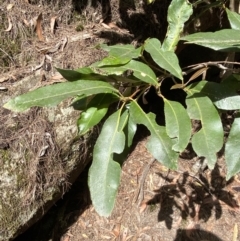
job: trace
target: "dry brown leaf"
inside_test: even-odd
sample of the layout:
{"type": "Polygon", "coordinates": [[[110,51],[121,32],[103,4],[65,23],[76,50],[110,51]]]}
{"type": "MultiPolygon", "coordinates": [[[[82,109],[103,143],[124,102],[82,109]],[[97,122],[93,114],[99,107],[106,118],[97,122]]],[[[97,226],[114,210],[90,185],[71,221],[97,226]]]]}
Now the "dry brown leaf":
{"type": "Polygon", "coordinates": [[[142,213],[146,210],[147,206],[147,202],[145,201],[143,201],[140,205],[140,211],[138,212],[142,213]]]}
{"type": "Polygon", "coordinates": [[[188,81],[188,83],[193,80],[194,80],[198,77],[205,74],[208,69],[208,67],[203,67],[205,68],[200,69],[193,74],[188,81]]]}
{"type": "Polygon", "coordinates": [[[57,16],[53,16],[55,17],[52,17],[50,21],[50,25],[51,33],[54,34],[55,33],[55,29],[57,16]]]}
{"type": "Polygon", "coordinates": [[[11,30],[13,26],[10,18],[8,16],[8,28],[4,31],[8,32],[11,31],[11,30]]]}
{"type": "Polygon", "coordinates": [[[118,237],[120,234],[121,224],[119,223],[115,225],[113,231],[112,231],[115,237],[118,237]]]}
{"type": "Polygon", "coordinates": [[[61,74],[57,74],[57,75],[52,76],[51,80],[59,80],[64,79],[62,75],[61,74]]]}
{"type": "Polygon", "coordinates": [[[36,23],[37,21],[36,26],[36,30],[38,37],[38,38],[40,41],[44,41],[44,38],[42,32],[42,28],[41,24],[42,20],[42,14],[41,12],[37,18],[36,23]]]}
{"type": "Polygon", "coordinates": [[[26,19],[23,19],[24,24],[27,26],[31,25],[30,24],[26,19]]]}
{"type": "Polygon", "coordinates": [[[9,4],[8,3],[7,8],[8,11],[12,9],[14,5],[15,4],[9,4]]]}
{"type": "Polygon", "coordinates": [[[123,231],[122,237],[121,241],[126,241],[127,239],[128,230],[126,227],[123,231]]]}
{"type": "Polygon", "coordinates": [[[183,84],[174,84],[171,88],[171,90],[176,89],[182,89],[186,86],[183,84]]]}
{"type": "Polygon", "coordinates": [[[7,81],[9,78],[10,77],[4,76],[0,78],[0,83],[7,81]]]}

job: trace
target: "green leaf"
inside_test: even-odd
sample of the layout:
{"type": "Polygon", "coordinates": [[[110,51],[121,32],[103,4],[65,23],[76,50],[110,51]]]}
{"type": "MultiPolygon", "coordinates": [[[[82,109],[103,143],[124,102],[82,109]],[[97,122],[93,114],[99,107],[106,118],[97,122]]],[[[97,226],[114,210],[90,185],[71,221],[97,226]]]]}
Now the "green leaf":
{"type": "Polygon", "coordinates": [[[240,88],[240,74],[232,74],[228,76],[229,77],[223,79],[221,83],[227,86],[230,86],[234,91],[238,91],[240,88]]]}
{"type": "Polygon", "coordinates": [[[229,180],[231,177],[240,172],[240,137],[239,139],[240,133],[240,117],[239,113],[238,113],[234,120],[233,124],[232,125],[228,139],[226,143],[225,150],[225,158],[227,169],[227,175],[226,179],[229,180]]]}
{"type": "Polygon", "coordinates": [[[100,122],[105,115],[106,115],[108,108],[97,109],[96,107],[90,107],[85,111],[81,112],[80,117],[77,122],[78,130],[79,130],[79,134],[82,135],[86,134],[90,129],[91,128],[100,122]]]}
{"type": "Polygon", "coordinates": [[[166,124],[166,131],[169,137],[172,138],[177,138],[176,142],[173,146],[172,149],[175,151],[181,152],[185,149],[189,142],[191,135],[191,122],[186,110],[185,109],[181,104],[177,102],[164,99],[164,108],[166,124]]]}
{"type": "Polygon", "coordinates": [[[107,65],[117,65],[124,64],[128,63],[131,59],[138,58],[141,54],[141,48],[134,49],[136,48],[132,45],[131,44],[121,45],[108,46],[104,44],[101,48],[109,52],[109,56],[98,62],[98,67],[104,66],[107,65]]]}
{"type": "Polygon", "coordinates": [[[79,96],[75,98],[74,99],[71,105],[75,110],[86,110],[87,108],[87,106],[89,102],[93,96],[87,96],[86,98],[84,94],[83,96],[79,96]]]}
{"type": "Polygon", "coordinates": [[[124,58],[126,57],[131,59],[134,58],[138,58],[140,56],[141,52],[141,48],[137,48],[137,50],[132,44],[118,45],[109,46],[105,44],[102,44],[101,47],[104,50],[109,52],[109,55],[114,56],[116,56],[120,58],[124,58]]]}
{"type": "Polygon", "coordinates": [[[98,94],[91,99],[87,105],[87,108],[94,107],[95,107],[99,109],[108,107],[111,104],[120,100],[118,96],[114,94],[108,93],[102,93],[98,94]]]}
{"type": "Polygon", "coordinates": [[[65,79],[69,81],[73,81],[80,80],[82,77],[82,73],[79,72],[75,70],[69,70],[57,68],[56,69],[65,79]]]}
{"type": "Polygon", "coordinates": [[[192,14],[193,13],[192,6],[188,1],[184,0],[172,0],[170,5],[168,9],[168,18],[167,16],[168,24],[168,28],[167,35],[163,43],[162,48],[165,51],[174,51],[177,44],[179,40],[181,34],[183,30],[184,24],[189,18],[192,14]]]}
{"type": "Polygon", "coordinates": [[[192,140],[192,145],[194,150],[198,156],[202,156],[206,157],[208,163],[209,169],[213,169],[217,159],[216,153],[222,148],[223,144],[223,130],[221,120],[217,111],[210,99],[207,97],[196,97],[195,98],[193,94],[186,99],[187,109],[189,115],[191,119],[200,120],[202,125],[202,127],[198,132],[193,135],[192,140]]]}
{"type": "Polygon", "coordinates": [[[106,114],[108,110],[109,105],[118,100],[120,100],[115,96],[113,95],[108,93],[104,94],[100,93],[102,94],[98,94],[91,99],[86,105],[86,110],[82,112],[81,111],[80,117],[77,122],[79,133],[80,135],[84,135],[88,130],[99,123],[106,114]]]}
{"type": "Polygon", "coordinates": [[[121,123],[121,111],[119,110],[108,118],[104,124],[101,132],[94,147],[93,156],[93,162],[90,168],[89,173],[88,181],[92,202],[98,214],[105,216],[109,216],[113,209],[118,187],[120,182],[120,178],[121,170],[120,164],[113,160],[113,153],[122,153],[125,143],[125,138],[124,134],[122,130],[123,127],[121,123]]]}
{"type": "Polygon", "coordinates": [[[126,138],[124,150],[121,154],[114,154],[114,160],[122,164],[125,159],[126,161],[126,158],[129,153],[133,140],[135,134],[137,129],[137,127],[136,123],[132,120],[131,116],[127,115],[126,118],[125,122],[127,123],[123,129],[123,131],[125,135],[126,138]]]}
{"type": "Polygon", "coordinates": [[[66,99],[70,97],[73,97],[78,95],[83,97],[88,96],[95,94],[102,93],[113,93],[117,94],[118,90],[113,87],[113,86],[105,82],[97,81],[79,80],[79,81],[59,83],[54,85],[46,86],[40,88],[22,95],[16,97],[7,102],[3,107],[15,111],[22,111],[26,110],[31,107],[35,106],[46,107],[54,106],[66,99]]]}
{"type": "Polygon", "coordinates": [[[99,61],[97,66],[96,67],[110,66],[127,64],[131,59],[127,58],[122,59],[118,57],[114,56],[108,56],[106,57],[100,61],[99,61]]]}
{"type": "Polygon", "coordinates": [[[83,67],[76,70],[68,70],[56,68],[61,75],[66,79],[69,81],[86,80],[91,80],[106,81],[110,82],[113,80],[106,76],[105,76],[101,74],[95,73],[91,68],[87,67],[83,67]]]}
{"type": "Polygon", "coordinates": [[[169,138],[164,127],[157,124],[155,120],[155,114],[151,113],[146,114],[138,104],[135,100],[133,100],[130,106],[130,115],[133,120],[136,124],[142,124],[146,126],[149,130],[151,133],[151,135],[147,143],[147,148],[149,151],[153,156],[155,158],[160,162],[167,167],[171,169],[175,169],[177,168],[177,164],[178,154],[174,151],[172,149],[174,142],[173,140],[169,138]]]}
{"type": "Polygon", "coordinates": [[[125,71],[129,70],[133,71],[133,75],[137,78],[146,83],[152,84],[153,85],[157,85],[158,83],[156,76],[152,69],[147,65],[141,62],[133,60],[132,60],[125,65],[124,65],[109,67],[103,67],[100,69],[107,72],[107,73],[119,75],[124,73],[125,71]]]}
{"type": "Polygon", "coordinates": [[[145,46],[145,51],[147,51],[151,56],[154,61],[162,68],[166,70],[176,77],[182,80],[183,79],[182,74],[181,68],[180,68],[177,56],[176,55],[173,51],[165,51],[162,49],[161,48],[161,44],[159,40],[155,38],[153,38],[147,40],[144,46],[145,46]]]}
{"type": "Polygon", "coordinates": [[[234,76],[230,76],[228,79],[221,83],[217,83],[205,81],[197,82],[199,83],[194,83],[184,88],[185,91],[189,93],[189,97],[191,95],[195,95],[195,97],[200,96],[208,96],[213,102],[216,106],[218,108],[224,110],[233,110],[240,109],[240,97],[238,93],[237,95],[237,87],[240,87],[240,83],[234,76]]]}
{"type": "Polygon", "coordinates": [[[95,72],[89,67],[82,67],[75,70],[80,73],[85,75],[94,74],[95,72]]]}
{"type": "Polygon", "coordinates": [[[240,15],[238,13],[230,11],[230,10],[226,8],[226,11],[227,15],[231,28],[236,30],[240,30],[240,15]]]}
{"type": "Polygon", "coordinates": [[[229,29],[225,29],[218,31],[214,32],[202,33],[197,33],[186,36],[180,39],[188,42],[188,44],[195,44],[210,48],[215,50],[228,51],[236,51],[234,52],[240,51],[240,32],[239,30],[229,29]]]}

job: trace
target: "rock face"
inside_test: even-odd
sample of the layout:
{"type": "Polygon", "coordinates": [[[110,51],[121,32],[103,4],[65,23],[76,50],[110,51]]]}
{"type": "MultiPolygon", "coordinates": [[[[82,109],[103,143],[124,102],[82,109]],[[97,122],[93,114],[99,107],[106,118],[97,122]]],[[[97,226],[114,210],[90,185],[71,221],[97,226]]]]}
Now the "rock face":
{"type": "MultiPolygon", "coordinates": [[[[0,240],[11,240],[31,226],[35,222],[41,218],[46,212],[67,190],[84,168],[91,158],[90,153],[95,139],[96,133],[88,134],[89,136],[81,138],[77,137],[77,131],[76,122],[79,112],[73,110],[73,108],[69,107],[70,101],[66,101],[54,108],[35,108],[23,113],[14,113],[1,107],[0,112],[0,187],[0,240]]],[[[10,98],[23,93],[37,86],[39,82],[40,76],[32,75],[17,82],[7,85],[8,91],[4,92],[0,92],[0,106],[7,102],[10,98]]]]}

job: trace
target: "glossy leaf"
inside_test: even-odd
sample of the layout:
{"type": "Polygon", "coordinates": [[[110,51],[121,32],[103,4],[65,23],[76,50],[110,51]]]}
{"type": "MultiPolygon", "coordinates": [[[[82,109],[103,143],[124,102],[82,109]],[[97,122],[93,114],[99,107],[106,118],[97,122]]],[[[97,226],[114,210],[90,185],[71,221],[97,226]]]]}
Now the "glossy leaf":
{"type": "Polygon", "coordinates": [[[124,73],[125,71],[129,70],[133,71],[133,75],[137,78],[146,83],[153,84],[151,85],[156,85],[158,84],[156,76],[152,69],[147,65],[141,62],[133,60],[130,61],[130,62],[125,65],[110,67],[102,67],[101,70],[105,71],[109,74],[115,74],[119,75],[124,73]]]}
{"type": "Polygon", "coordinates": [[[120,58],[116,56],[108,56],[106,57],[100,61],[98,63],[97,67],[110,66],[121,65],[126,64],[132,59],[130,58],[131,59],[127,58],[120,58]]]}
{"type": "Polygon", "coordinates": [[[164,109],[166,125],[166,131],[169,137],[172,138],[176,138],[176,142],[173,146],[172,149],[175,151],[181,152],[185,149],[189,142],[191,135],[191,122],[186,110],[181,104],[177,102],[164,99],[164,109]]]}
{"type": "Polygon", "coordinates": [[[82,67],[75,70],[80,73],[85,75],[94,74],[95,72],[89,67],[82,67]]]}
{"type": "Polygon", "coordinates": [[[98,94],[91,99],[86,105],[86,110],[81,112],[80,117],[77,122],[79,133],[81,135],[85,134],[88,130],[99,123],[106,114],[108,110],[109,105],[119,100],[116,96],[108,93],[104,94],[100,93],[102,94],[98,94]]]}
{"type": "Polygon", "coordinates": [[[198,156],[202,156],[206,157],[209,168],[213,169],[217,159],[216,153],[222,148],[223,144],[223,129],[220,117],[216,109],[213,104],[209,98],[205,96],[201,97],[194,97],[194,95],[190,95],[186,100],[187,108],[188,113],[191,119],[197,120],[201,121],[202,128],[198,132],[193,135],[192,140],[192,145],[194,150],[198,156]]]}
{"type": "Polygon", "coordinates": [[[89,96],[94,94],[103,93],[118,93],[118,90],[113,87],[113,86],[105,82],[97,81],[79,80],[79,81],[59,83],[54,85],[46,86],[40,88],[22,95],[16,97],[12,99],[4,105],[4,109],[5,108],[15,111],[22,111],[26,110],[31,107],[35,106],[46,107],[54,106],[66,99],[72,97],[77,96],[89,96]]]}
{"type": "Polygon", "coordinates": [[[227,175],[226,179],[229,180],[231,177],[240,172],[240,137],[239,139],[240,133],[240,117],[239,112],[238,114],[235,118],[231,128],[230,133],[227,140],[225,148],[225,158],[227,169],[227,175]]]}
{"type": "Polygon", "coordinates": [[[215,50],[228,51],[240,51],[240,32],[239,30],[229,29],[225,29],[218,31],[214,32],[210,32],[202,33],[204,32],[192,34],[181,38],[181,40],[187,41],[188,44],[195,44],[210,48],[215,50]]]}
{"type": "Polygon", "coordinates": [[[108,93],[101,93],[96,95],[92,98],[91,99],[87,105],[87,108],[94,107],[98,108],[99,109],[107,107],[111,104],[120,100],[118,96],[114,94],[108,93]]]}
{"type": "Polygon", "coordinates": [[[109,216],[113,208],[120,180],[121,169],[120,164],[113,160],[113,153],[117,153],[119,154],[123,152],[125,143],[125,138],[124,134],[122,130],[123,126],[122,123],[125,119],[124,115],[121,119],[121,111],[119,110],[108,118],[104,124],[101,132],[94,147],[93,156],[93,161],[89,171],[89,175],[88,182],[90,190],[91,198],[93,204],[98,214],[105,216],[109,216]]]}
{"type": "Polygon", "coordinates": [[[213,102],[216,106],[218,108],[224,110],[233,110],[240,109],[240,97],[237,93],[238,85],[240,88],[240,82],[233,76],[232,76],[222,83],[221,84],[212,82],[205,81],[201,81],[197,83],[194,83],[188,86],[183,89],[189,93],[194,94],[196,95],[194,96],[208,96],[213,102]],[[191,90],[190,92],[187,90],[191,90]]]}
{"type": "Polygon", "coordinates": [[[132,44],[118,45],[109,46],[105,44],[104,44],[100,46],[103,50],[108,51],[111,56],[116,56],[122,58],[127,57],[133,59],[131,58],[136,58],[140,56],[141,50],[141,48],[137,48],[137,50],[132,44]]]}
{"type": "Polygon", "coordinates": [[[87,106],[89,102],[93,96],[89,96],[85,97],[85,95],[78,97],[74,98],[74,99],[71,105],[75,110],[80,110],[82,111],[87,109],[87,106]]]}
{"type": "Polygon", "coordinates": [[[226,8],[226,11],[227,15],[231,28],[236,30],[240,30],[240,15],[238,13],[230,11],[230,10],[226,8]]]}
{"type": "Polygon", "coordinates": [[[168,26],[167,35],[163,43],[162,48],[165,51],[174,51],[179,40],[181,34],[183,30],[184,24],[189,18],[192,14],[193,13],[192,6],[188,1],[184,0],[172,0],[170,5],[168,9],[168,14],[167,18],[168,22],[168,26]]]}
{"type": "Polygon", "coordinates": [[[115,160],[121,164],[122,164],[124,160],[126,160],[127,155],[129,154],[130,148],[131,148],[134,136],[137,130],[137,126],[135,122],[134,123],[131,117],[132,116],[127,115],[125,120],[126,124],[124,128],[123,127],[123,131],[124,133],[126,138],[125,143],[124,151],[120,154],[114,154],[114,160],[115,160]]]}
{"type": "Polygon", "coordinates": [[[82,79],[82,73],[75,70],[68,70],[64,69],[56,68],[57,70],[66,80],[71,81],[76,81],[82,79]]]}
{"type": "Polygon", "coordinates": [[[144,46],[145,46],[145,51],[146,51],[150,54],[152,58],[159,66],[173,75],[178,78],[182,80],[183,79],[182,74],[181,68],[180,68],[177,56],[176,55],[173,51],[165,51],[162,49],[161,48],[161,44],[159,40],[155,38],[153,38],[147,40],[144,46]]]}
{"type": "Polygon", "coordinates": [[[149,130],[151,134],[147,143],[147,148],[149,151],[153,156],[155,158],[160,162],[167,167],[171,169],[175,169],[177,168],[177,164],[178,154],[174,151],[172,149],[174,142],[171,138],[167,135],[165,127],[161,126],[158,125],[155,120],[155,114],[151,113],[146,114],[138,104],[135,100],[131,102],[130,109],[130,115],[133,120],[136,124],[142,124],[146,126],[149,130]]]}
{"type": "Polygon", "coordinates": [[[80,117],[77,122],[78,130],[80,135],[84,135],[87,132],[94,126],[98,124],[106,114],[108,110],[108,108],[103,108],[99,109],[95,107],[90,107],[85,111],[81,112],[80,117]]]}
{"type": "Polygon", "coordinates": [[[233,90],[238,91],[240,88],[240,75],[238,74],[232,74],[230,75],[226,78],[223,79],[221,83],[225,85],[226,85],[230,86],[233,90]]]}
{"type": "Polygon", "coordinates": [[[69,81],[86,80],[94,80],[103,81],[112,82],[112,78],[110,78],[107,76],[100,74],[94,72],[91,68],[87,67],[85,67],[75,70],[68,70],[56,68],[61,75],[66,79],[69,81]]]}
{"type": "Polygon", "coordinates": [[[134,46],[130,44],[125,44],[127,45],[114,45],[112,46],[102,45],[102,49],[103,49],[109,52],[109,56],[98,62],[98,67],[100,67],[106,65],[117,65],[124,64],[128,63],[131,59],[137,58],[140,56],[141,52],[141,48],[134,49],[136,48],[134,46]]]}

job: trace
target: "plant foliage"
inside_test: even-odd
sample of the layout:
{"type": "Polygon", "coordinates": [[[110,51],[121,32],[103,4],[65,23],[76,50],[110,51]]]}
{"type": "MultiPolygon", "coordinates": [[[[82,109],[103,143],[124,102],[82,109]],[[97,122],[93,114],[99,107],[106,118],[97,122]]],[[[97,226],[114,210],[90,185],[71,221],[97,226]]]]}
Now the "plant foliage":
{"type": "MultiPolygon", "coordinates": [[[[105,216],[111,215],[120,181],[121,165],[130,147],[137,128],[137,124],[145,125],[150,130],[150,136],[147,143],[147,148],[154,158],[170,169],[177,169],[178,156],[190,142],[197,155],[205,157],[209,168],[213,168],[217,160],[217,154],[224,145],[224,132],[220,114],[230,110],[238,112],[240,108],[240,97],[237,92],[240,87],[239,74],[233,74],[219,83],[204,80],[191,82],[197,77],[206,71],[211,65],[207,66],[197,65],[189,71],[196,73],[187,81],[184,77],[184,73],[180,67],[178,57],[175,52],[177,46],[180,39],[188,44],[197,44],[220,51],[240,51],[240,16],[226,9],[230,24],[233,29],[225,29],[212,33],[195,33],[181,38],[184,24],[192,14],[192,5],[185,0],[172,0],[168,12],[168,21],[169,25],[166,37],[162,44],[157,38],[148,38],[141,47],[135,48],[131,45],[118,45],[112,46],[102,45],[103,49],[109,53],[107,57],[90,66],[74,70],[57,69],[69,82],[43,87],[16,97],[5,104],[4,107],[15,111],[23,111],[33,106],[52,106],[69,97],[74,97],[72,105],[75,109],[82,111],[77,122],[79,134],[84,135],[95,125],[105,118],[103,126],[94,148],[92,165],[89,172],[89,186],[94,207],[99,214],[105,216]],[[139,100],[148,101],[144,98],[150,89],[154,89],[157,96],[162,99],[164,106],[165,125],[156,124],[156,114],[144,112],[139,100]],[[161,91],[162,82],[173,80],[175,84],[171,89],[182,89],[186,94],[185,101],[179,102],[168,99],[161,91]],[[201,122],[200,130],[192,133],[191,119],[201,122]],[[109,108],[114,102],[118,108],[106,116],[109,108]]],[[[239,113],[236,115],[229,137],[226,142],[226,150],[227,180],[240,171],[240,143],[239,139],[240,127],[239,113]]],[[[214,65],[223,69],[225,68],[221,63],[214,65]]]]}

